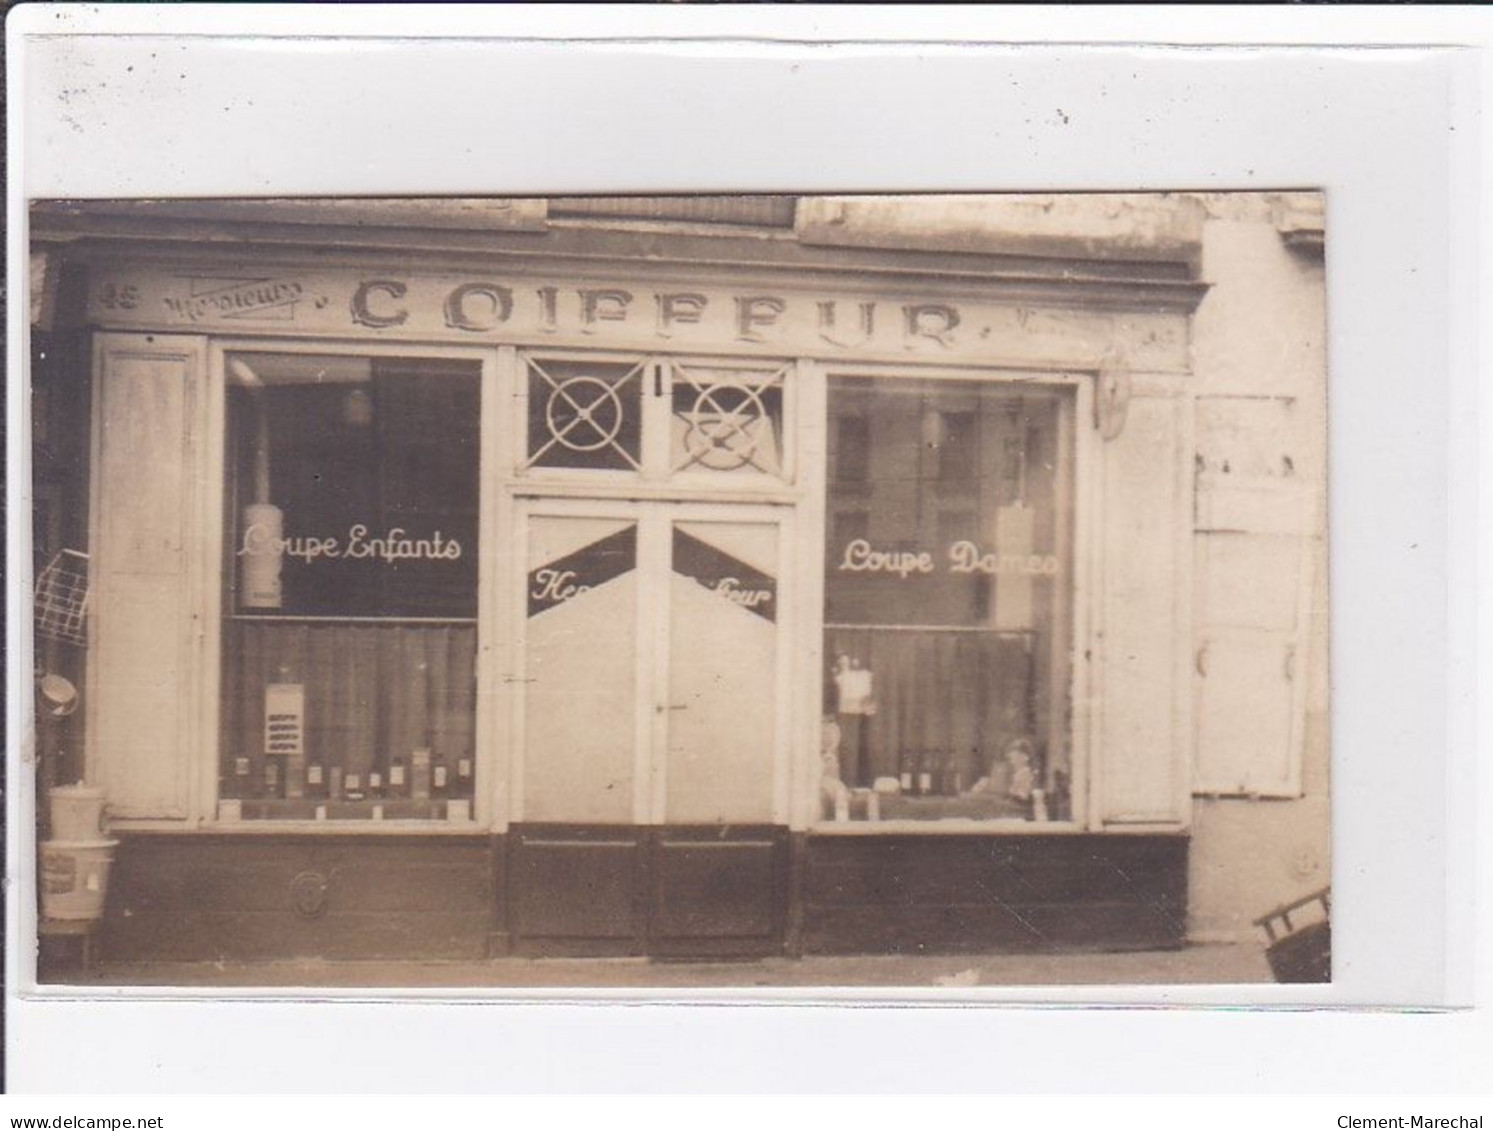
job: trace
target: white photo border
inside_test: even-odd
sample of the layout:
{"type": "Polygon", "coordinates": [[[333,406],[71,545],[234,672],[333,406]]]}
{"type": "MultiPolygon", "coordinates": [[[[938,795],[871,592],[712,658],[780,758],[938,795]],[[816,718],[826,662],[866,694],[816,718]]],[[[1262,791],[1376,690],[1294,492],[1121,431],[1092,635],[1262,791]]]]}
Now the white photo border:
{"type": "MultiPolygon", "coordinates": [[[[1123,19],[1096,11],[1018,13],[1011,24],[947,9],[915,19],[869,10],[626,12],[584,6],[511,9],[37,5],[13,11],[9,24],[11,374],[24,370],[26,198],[178,195],[545,195],[578,192],[866,192],[1321,188],[1327,193],[1335,983],[1316,989],[1172,987],[1015,991],[992,999],[1027,1005],[1205,1006],[1225,1002],[1432,1009],[1473,1004],[1476,806],[1487,820],[1487,782],[1474,775],[1477,335],[1479,161],[1475,46],[1475,37],[1418,23],[1422,42],[1364,46],[1185,46],[978,42],[1131,27],[1136,39],[1185,41],[1191,22],[1176,10],[1123,19]],[[131,86],[102,76],[139,72],[131,86]]],[[[1177,1066],[1134,1055],[1077,1083],[1062,1061],[1114,1036],[1118,1014],[1070,1010],[868,1010],[864,995],[844,991],[789,1040],[781,1011],[653,1005],[622,1011],[565,1002],[478,1010],[347,1003],[315,1018],[284,1001],[79,1003],[9,997],[6,1051],[11,1070],[41,1087],[133,1088],[209,1078],[232,1088],[253,1040],[369,1042],[367,1066],[381,1062],[369,1017],[424,1015],[447,1042],[501,1039],[504,1057],[451,1059],[426,1079],[452,1085],[464,1064],[482,1088],[548,1081],[543,1040],[515,1039],[518,1031],[594,1029],[573,1050],[596,1073],[571,1087],[629,1089],[698,1069],[728,1085],[851,1086],[869,1064],[866,1043],[938,1031],[925,1074],[902,1083],[962,1087],[937,1066],[937,1043],[1034,1026],[1012,1056],[1037,1060],[1020,1086],[1127,1090],[1175,1078],[1177,1066]],[[727,1069],[697,1065],[699,1032],[758,1029],[761,1039],[839,1048],[819,1077],[803,1077],[775,1050],[727,1069]],[[602,1062],[629,1029],[661,1036],[679,1060],[622,1075],[602,1062]],[[85,1082],[65,1080],[55,1052],[86,1026],[111,1054],[85,1082]]],[[[8,422],[8,735],[17,736],[29,662],[17,632],[29,619],[22,565],[29,557],[25,396],[12,378],[8,422]]],[[[30,793],[11,739],[8,876],[28,875],[30,793]]],[[[1290,1031],[1288,1014],[1251,1011],[1248,1022],[1304,1056],[1347,1015],[1322,1014],[1290,1031]]],[[[313,1060],[282,1060],[288,1088],[337,1086],[313,1060]]],[[[1148,1011],[1119,1025],[1154,1054],[1166,1012],[1148,1011]]],[[[1310,23],[1366,39],[1362,24],[1315,13],[1310,23]]],[[[1219,1040],[1219,1013],[1194,1012],[1184,1025],[1219,1040]]],[[[1341,1080],[1373,1081],[1374,1065],[1336,1064],[1341,1080]]],[[[1462,1051],[1448,1045],[1426,1078],[1455,1069],[1462,1051]]],[[[7,951],[7,986],[24,982],[17,945],[7,951]]],[[[25,883],[8,884],[9,924],[16,918],[25,883]]],[[[1232,38],[1259,38],[1258,12],[1232,38]]]]}

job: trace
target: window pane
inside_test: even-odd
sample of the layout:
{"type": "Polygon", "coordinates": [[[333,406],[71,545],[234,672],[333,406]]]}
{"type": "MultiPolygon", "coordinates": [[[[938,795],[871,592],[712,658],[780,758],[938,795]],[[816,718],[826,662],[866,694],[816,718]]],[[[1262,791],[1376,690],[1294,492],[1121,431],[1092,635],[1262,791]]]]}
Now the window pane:
{"type": "Polygon", "coordinates": [[[672,370],[671,462],[674,471],[751,478],[783,476],[783,398],[786,370],[757,371],[677,365],[672,370]]]}
{"type": "Polygon", "coordinates": [[[848,378],[831,380],[826,576],[824,816],[838,819],[965,818],[1063,819],[1069,816],[1068,679],[1071,626],[1071,404],[1062,392],[1012,385],[848,378]]]}
{"type": "Polygon", "coordinates": [[[474,362],[245,353],[228,358],[226,582],[230,590],[224,603],[221,798],[236,802],[244,819],[440,818],[468,811],[473,791],[480,367],[474,362]]]}
{"type": "Polygon", "coordinates": [[[244,818],[313,819],[326,806],[328,819],[369,819],[378,803],[386,820],[447,817],[449,802],[473,797],[475,625],[277,623],[236,619],[224,631],[225,675],[222,707],[225,751],[220,797],[241,799],[244,818]]]}
{"type": "Polygon", "coordinates": [[[528,357],[528,467],[637,471],[641,460],[641,411],[643,363],[580,362],[528,357]]]}
{"type": "Polygon", "coordinates": [[[477,564],[478,377],[474,364],[244,354],[231,360],[227,427],[230,476],[229,512],[234,522],[235,611],[244,615],[389,616],[475,616],[477,564]]]}

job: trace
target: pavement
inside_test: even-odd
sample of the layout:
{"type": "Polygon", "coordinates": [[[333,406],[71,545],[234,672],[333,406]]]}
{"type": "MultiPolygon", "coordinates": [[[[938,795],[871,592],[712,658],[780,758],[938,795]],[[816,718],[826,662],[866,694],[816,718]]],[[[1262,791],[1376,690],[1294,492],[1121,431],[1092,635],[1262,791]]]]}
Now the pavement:
{"type": "Polygon", "coordinates": [[[86,989],[112,987],[458,989],[599,989],[603,990],[809,988],[928,988],[1101,986],[1130,987],[1140,985],[1209,986],[1272,983],[1272,977],[1261,944],[1195,944],[1177,950],[1113,953],[774,957],[745,961],[662,961],[637,958],[582,959],[502,957],[483,961],[389,961],[308,959],[265,962],[178,963],[100,963],[88,971],[59,971],[55,982],[86,989]]]}

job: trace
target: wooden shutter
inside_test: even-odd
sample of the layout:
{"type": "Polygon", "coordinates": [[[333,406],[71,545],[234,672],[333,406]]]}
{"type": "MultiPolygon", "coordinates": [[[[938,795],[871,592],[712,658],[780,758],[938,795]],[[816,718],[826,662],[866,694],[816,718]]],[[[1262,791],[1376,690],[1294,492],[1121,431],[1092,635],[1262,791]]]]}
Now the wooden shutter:
{"type": "Polygon", "coordinates": [[[111,815],[124,818],[187,819],[195,780],[193,759],[203,665],[200,653],[204,593],[200,583],[201,555],[216,544],[201,512],[207,494],[222,487],[205,474],[206,367],[204,339],[163,335],[100,334],[95,341],[94,428],[90,582],[91,619],[87,689],[88,777],[105,788],[111,815]]]}
{"type": "Polygon", "coordinates": [[[1229,484],[1199,482],[1196,544],[1198,621],[1195,687],[1197,733],[1195,792],[1207,794],[1296,797],[1302,794],[1301,763],[1305,718],[1312,579],[1316,562],[1312,495],[1293,484],[1258,480],[1229,484]]]}
{"type": "Polygon", "coordinates": [[[1190,512],[1187,495],[1190,436],[1187,401],[1164,394],[1131,397],[1120,434],[1099,443],[1099,590],[1096,603],[1098,647],[1093,675],[1095,697],[1095,805],[1100,823],[1185,825],[1189,806],[1185,767],[1189,707],[1186,677],[1191,570],[1186,552],[1190,512]]]}

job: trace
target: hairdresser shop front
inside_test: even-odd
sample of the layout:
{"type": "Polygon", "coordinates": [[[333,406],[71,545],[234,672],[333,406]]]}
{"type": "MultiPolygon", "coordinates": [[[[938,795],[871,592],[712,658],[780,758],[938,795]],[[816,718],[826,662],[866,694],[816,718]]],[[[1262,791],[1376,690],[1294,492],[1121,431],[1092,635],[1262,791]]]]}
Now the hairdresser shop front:
{"type": "Polygon", "coordinates": [[[108,794],[118,849],[102,941],[112,958],[471,957],[502,953],[692,956],[1169,946],[1184,938],[1188,858],[1190,493],[1189,316],[1201,295],[1187,238],[1115,249],[1100,239],[978,252],[814,239],[816,201],[799,201],[796,226],[772,233],[579,220],[494,224],[468,240],[414,218],[400,225],[266,224],[274,208],[200,210],[187,226],[55,215],[51,254],[77,284],[72,319],[93,447],[85,486],[90,592],[83,771],[108,794]]]}

